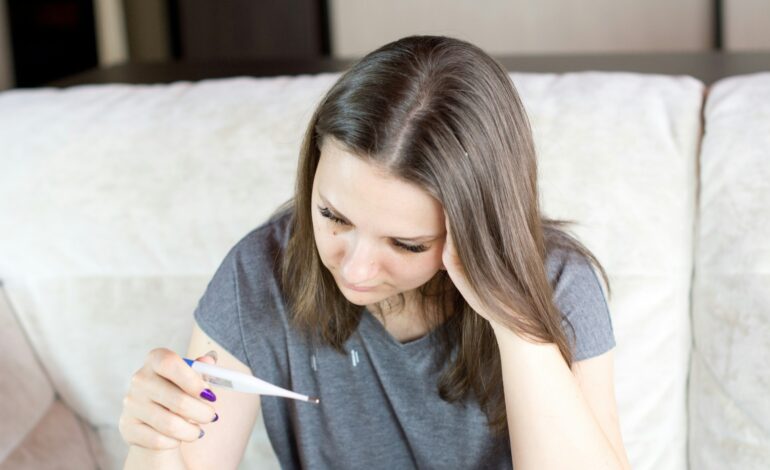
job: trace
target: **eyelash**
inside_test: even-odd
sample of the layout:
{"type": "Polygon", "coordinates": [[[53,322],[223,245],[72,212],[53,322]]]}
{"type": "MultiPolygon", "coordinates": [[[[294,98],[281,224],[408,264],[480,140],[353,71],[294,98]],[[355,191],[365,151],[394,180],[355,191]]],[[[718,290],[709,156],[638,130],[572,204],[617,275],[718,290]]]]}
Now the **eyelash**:
{"type": "MultiPolygon", "coordinates": [[[[408,245],[400,242],[394,239],[394,245],[403,250],[408,252],[415,253],[420,253],[426,251],[427,247],[424,245],[408,245]]],[[[348,225],[347,222],[333,215],[329,209],[324,207],[318,206],[321,216],[331,220],[334,223],[341,225],[348,225]]]]}

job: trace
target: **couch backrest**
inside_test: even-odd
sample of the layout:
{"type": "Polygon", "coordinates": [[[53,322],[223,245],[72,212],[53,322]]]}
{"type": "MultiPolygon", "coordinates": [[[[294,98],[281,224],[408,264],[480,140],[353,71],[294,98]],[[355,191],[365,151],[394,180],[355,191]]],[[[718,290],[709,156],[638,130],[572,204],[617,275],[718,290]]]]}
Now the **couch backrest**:
{"type": "Polygon", "coordinates": [[[770,467],[770,299],[770,72],[723,79],[711,87],[704,111],[706,125],[701,154],[701,190],[692,312],[694,343],[691,368],[689,398],[690,455],[692,468],[726,468],[757,469],[770,467]]]}
{"type": "Polygon", "coordinates": [[[700,111],[705,86],[691,78],[615,73],[582,73],[557,76],[521,77],[518,81],[533,124],[540,161],[541,183],[544,211],[551,216],[579,221],[576,233],[596,255],[609,273],[612,293],[610,308],[616,336],[616,386],[622,431],[631,464],[636,469],[686,469],[686,401],[687,371],[691,341],[689,315],[693,233],[695,220],[697,152],[701,131],[700,111]]]}
{"type": "MultiPolygon", "coordinates": [[[[20,321],[63,399],[97,429],[117,468],[126,454],[116,428],[127,383],[150,349],[160,345],[183,352],[190,332],[193,310],[210,277],[230,247],[292,194],[297,153],[305,127],[318,100],[339,75],[323,74],[314,76],[227,79],[154,86],[85,86],[66,89],[13,90],[0,94],[0,174],[0,273],[20,321]]],[[[530,115],[539,156],[543,207],[547,216],[577,220],[574,232],[596,254],[609,273],[613,295],[610,302],[617,343],[616,383],[623,435],[634,468],[679,469],[686,465],[686,384],[690,345],[689,305],[696,184],[696,164],[703,85],[693,78],[619,73],[578,73],[561,75],[511,74],[530,115]]],[[[254,465],[270,450],[268,439],[258,429],[243,466],[254,465]]]]}

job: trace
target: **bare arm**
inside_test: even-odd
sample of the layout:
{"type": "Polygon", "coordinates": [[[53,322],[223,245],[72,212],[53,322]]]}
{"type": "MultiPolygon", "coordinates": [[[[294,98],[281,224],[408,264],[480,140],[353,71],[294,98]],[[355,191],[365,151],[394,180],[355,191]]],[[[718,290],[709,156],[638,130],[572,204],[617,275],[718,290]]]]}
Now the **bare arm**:
{"type": "MultiPolygon", "coordinates": [[[[144,367],[133,376],[131,389],[124,400],[124,409],[120,425],[121,433],[130,447],[124,469],[167,469],[172,470],[213,468],[224,469],[236,469],[241,460],[253,426],[260,412],[260,399],[258,395],[246,394],[212,386],[216,399],[211,402],[203,400],[196,395],[208,385],[174,352],[161,348],[151,351],[144,367]],[[211,421],[216,412],[218,419],[211,421]]],[[[240,372],[251,373],[248,367],[211,339],[195,324],[186,356],[213,363],[214,359],[203,355],[211,350],[217,357],[217,365],[240,372]]]]}
{"type": "MultiPolygon", "coordinates": [[[[608,369],[588,366],[584,368],[585,388],[564,360],[555,344],[536,344],[527,341],[505,327],[493,324],[500,351],[506,407],[514,467],[518,469],[612,469],[625,470],[630,469],[617,425],[614,396],[612,402],[597,405],[598,400],[586,398],[583,390],[597,390],[596,384],[606,384],[612,380],[597,380],[597,370],[605,374],[608,369]],[[591,405],[610,410],[601,413],[602,419],[597,419],[591,405]]],[[[607,352],[602,359],[592,363],[607,365],[607,352]]]]}
{"type": "Polygon", "coordinates": [[[124,467],[125,470],[134,469],[149,469],[147,468],[170,470],[188,470],[184,462],[178,448],[163,450],[149,449],[142,447],[131,445],[129,451],[124,467]]]}
{"type": "MultiPolygon", "coordinates": [[[[216,386],[215,391],[217,400],[214,405],[220,417],[218,421],[204,426],[205,436],[194,442],[184,442],[180,447],[183,458],[189,469],[236,469],[242,458],[256,420],[260,415],[260,396],[233,391],[216,386]]],[[[248,366],[232,355],[205,334],[196,323],[194,326],[187,357],[195,357],[213,349],[218,355],[217,365],[222,367],[249,374],[253,373],[248,366]]]]}

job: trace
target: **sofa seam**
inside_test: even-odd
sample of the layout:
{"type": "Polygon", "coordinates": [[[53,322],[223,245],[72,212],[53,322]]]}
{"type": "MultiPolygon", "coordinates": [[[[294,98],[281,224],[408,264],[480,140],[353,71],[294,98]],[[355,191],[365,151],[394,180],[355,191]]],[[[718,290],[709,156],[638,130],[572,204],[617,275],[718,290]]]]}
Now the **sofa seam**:
{"type": "Polygon", "coordinates": [[[706,124],[706,105],[711,86],[705,83],[701,96],[701,103],[699,117],[698,137],[696,141],[695,164],[695,187],[693,219],[693,225],[691,235],[691,267],[688,298],[689,308],[690,344],[687,363],[687,371],[685,385],[685,403],[687,420],[685,424],[686,434],[685,451],[687,468],[691,469],[691,455],[690,448],[691,428],[690,424],[691,420],[690,412],[691,408],[690,392],[691,384],[691,375],[693,358],[696,345],[694,330],[694,296],[697,268],[698,245],[700,237],[700,229],[701,171],[701,160],[706,124]]]}

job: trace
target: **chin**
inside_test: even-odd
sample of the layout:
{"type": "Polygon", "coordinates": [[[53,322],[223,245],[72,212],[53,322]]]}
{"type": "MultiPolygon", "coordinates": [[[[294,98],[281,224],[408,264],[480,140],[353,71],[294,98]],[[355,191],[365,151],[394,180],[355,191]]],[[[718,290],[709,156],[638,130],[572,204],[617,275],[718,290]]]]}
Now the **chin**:
{"type": "Polygon", "coordinates": [[[360,299],[351,299],[350,297],[346,296],[345,296],[348,301],[352,304],[358,306],[363,307],[367,305],[371,304],[374,302],[364,301],[360,299]]]}
{"type": "Polygon", "coordinates": [[[379,302],[388,297],[388,295],[384,295],[380,292],[361,292],[349,289],[338,283],[338,288],[345,298],[354,305],[363,306],[379,302]]]}
{"type": "Polygon", "coordinates": [[[360,292],[352,290],[338,284],[338,288],[343,295],[352,303],[359,305],[365,305],[380,301],[381,294],[374,292],[360,292]]]}

